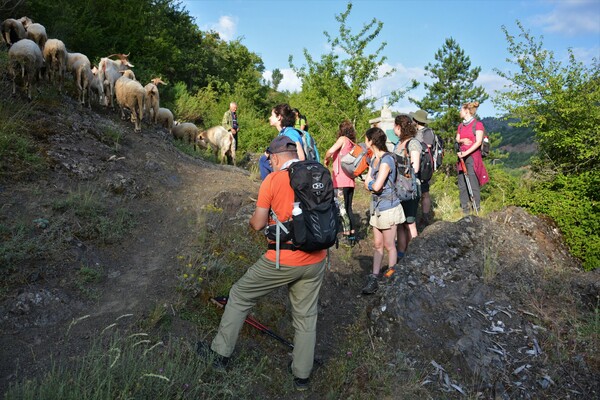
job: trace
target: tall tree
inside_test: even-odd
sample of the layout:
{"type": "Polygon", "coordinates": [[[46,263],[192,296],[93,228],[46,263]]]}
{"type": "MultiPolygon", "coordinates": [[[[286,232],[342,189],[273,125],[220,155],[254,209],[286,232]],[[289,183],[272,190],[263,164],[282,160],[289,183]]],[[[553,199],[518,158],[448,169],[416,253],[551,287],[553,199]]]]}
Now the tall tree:
{"type": "Polygon", "coordinates": [[[456,127],[460,121],[459,108],[464,102],[475,101],[482,103],[489,98],[483,87],[473,85],[481,71],[481,67],[471,68],[470,57],[466,55],[457,42],[452,38],[448,38],[442,47],[435,54],[435,63],[429,63],[425,68],[427,76],[433,79],[433,83],[424,83],[424,87],[428,92],[422,100],[408,98],[411,102],[432,115],[436,120],[433,127],[445,137],[450,138],[456,132],[456,127]]]}
{"type": "Polygon", "coordinates": [[[275,68],[272,73],[272,82],[273,90],[277,91],[278,87],[283,79],[283,75],[279,69],[277,68],[275,68]]]}
{"type": "Polygon", "coordinates": [[[600,124],[600,66],[597,59],[590,67],[578,62],[570,48],[566,65],[556,60],[552,52],[543,48],[543,38],[538,39],[534,37],[517,21],[520,32],[518,38],[510,34],[504,25],[502,29],[508,42],[508,50],[512,57],[506,60],[516,66],[516,72],[506,72],[495,69],[497,74],[509,81],[509,90],[499,93],[493,102],[520,120],[515,126],[529,126],[534,130],[541,152],[541,156],[552,161],[545,165],[551,165],[560,172],[568,173],[600,170],[600,136],[597,131],[600,124]]]}
{"type": "MultiPolygon", "coordinates": [[[[345,12],[335,16],[339,26],[337,37],[324,32],[330,50],[318,60],[314,59],[304,48],[305,66],[299,67],[294,65],[292,55],[289,60],[291,67],[302,81],[302,92],[292,97],[292,101],[308,116],[312,132],[317,131],[317,135],[327,132],[331,136],[328,141],[333,140],[333,135],[342,119],[348,119],[355,122],[359,128],[359,124],[366,124],[371,114],[375,98],[367,94],[369,86],[378,79],[391,75],[396,70],[392,69],[380,75],[381,68],[387,59],[382,53],[386,46],[386,42],[375,43],[383,27],[383,23],[375,18],[363,26],[358,33],[354,33],[347,22],[352,9],[352,3],[348,2],[345,12]]],[[[397,90],[390,95],[391,102],[395,102],[405,92],[397,90]]]]}

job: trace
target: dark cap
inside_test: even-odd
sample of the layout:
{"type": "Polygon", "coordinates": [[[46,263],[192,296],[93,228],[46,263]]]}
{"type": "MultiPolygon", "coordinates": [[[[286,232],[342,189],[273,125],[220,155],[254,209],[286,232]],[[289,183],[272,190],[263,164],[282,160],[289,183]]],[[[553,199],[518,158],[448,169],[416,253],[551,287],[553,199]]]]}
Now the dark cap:
{"type": "Polygon", "coordinates": [[[284,152],[288,152],[297,151],[296,145],[288,136],[282,135],[273,139],[266,151],[267,153],[272,154],[284,152]]]}

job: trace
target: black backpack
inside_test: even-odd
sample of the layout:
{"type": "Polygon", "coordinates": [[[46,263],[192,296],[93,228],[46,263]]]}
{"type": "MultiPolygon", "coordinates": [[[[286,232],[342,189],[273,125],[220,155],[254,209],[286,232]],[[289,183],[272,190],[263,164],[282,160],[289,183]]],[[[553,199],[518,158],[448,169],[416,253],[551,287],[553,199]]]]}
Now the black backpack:
{"type": "Polygon", "coordinates": [[[436,171],[442,165],[444,153],[444,142],[440,136],[432,132],[434,136],[434,143],[430,150],[434,163],[433,170],[436,171]]]}
{"type": "MultiPolygon", "coordinates": [[[[282,232],[279,238],[281,242],[290,241],[293,243],[281,243],[278,248],[283,249],[300,250],[310,252],[329,248],[337,242],[337,235],[340,227],[339,218],[339,211],[334,199],[333,182],[329,170],[317,161],[305,160],[292,163],[288,168],[290,184],[295,194],[295,201],[300,203],[301,213],[292,217],[291,221],[280,223],[282,232]]],[[[268,226],[265,233],[272,240],[277,240],[276,225],[268,226]]],[[[268,248],[276,250],[276,244],[272,243],[268,248]]],[[[277,222],[277,217],[272,215],[277,222]]]]}

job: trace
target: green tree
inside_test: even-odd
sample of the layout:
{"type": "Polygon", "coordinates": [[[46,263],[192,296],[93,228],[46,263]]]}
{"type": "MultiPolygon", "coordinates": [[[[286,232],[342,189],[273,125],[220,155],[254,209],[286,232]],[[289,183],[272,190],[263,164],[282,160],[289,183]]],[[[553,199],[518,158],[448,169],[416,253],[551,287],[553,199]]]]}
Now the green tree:
{"type": "Polygon", "coordinates": [[[280,84],[283,79],[283,75],[279,69],[277,68],[275,68],[272,73],[272,84],[273,90],[277,91],[278,88],[280,84]]]}
{"type": "Polygon", "coordinates": [[[508,42],[508,50],[512,57],[506,60],[517,67],[515,72],[495,70],[499,75],[509,81],[508,91],[500,92],[493,102],[519,120],[513,124],[518,127],[531,127],[535,133],[540,149],[540,156],[546,159],[545,165],[564,173],[600,170],[600,136],[597,131],[600,124],[600,68],[597,60],[590,66],[586,66],[577,60],[570,48],[568,61],[564,64],[555,59],[553,52],[543,48],[543,38],[536,39],[517,21],[520,32],[518,37],[511,35],[503,25],[502,29],[508,42]]]}
{"type": "MultiPolygon", "coordinates": [[[[318,60],[314,59],[305,48],[303,52],[306,64],[300,68],[294,65],[292,55],[289,59],[290,66],[302,81],[302,93],[291,95],[291,102],[307,115],[311,128],[311,132],[316,133],[317,141],[323,148],[331,143],[340,122],[344,119],[352,120],[359,130],[366,126],[374,104],[377,99],[368,95],[368,89],[372,83],[381,78],[389,76],[396,70],[392,69],[380,75],[380,70],[387,58],[381,54],[386,46],[386,42],[375,43],[383,27],[383,23],[375,18],[365,25],[355,34],[348,25],[348,18],[352,9],[352,3],[348,2],[345,12],[335,16],[339,25],[338,36],[324,32],[330,50],[318,60]]],[[[406,91],[396,90],[389,95],[390,103],[396,102],[406,91]]]]}
{"type": "Polygon", "coordinates": [[[481,104],[489,97],[481,86],[473,85],[481,71],[481,67],[471,68],[471,62],[470,57],[466,55],[458,43],[452,38],[448,38],[440,49],[435,54],[435,63],[429,63],[425,68],[427,76],[433,79],[433,83],[423,83],[427,93],[421,101],[412,98],[408,100],[427,112],[437,120],[432,125],[434,129],[447,139],[452,138],[456,131],[456,127],[460,121],[459,110],[461,105],[466,102],[477,101],[481,104]]]}

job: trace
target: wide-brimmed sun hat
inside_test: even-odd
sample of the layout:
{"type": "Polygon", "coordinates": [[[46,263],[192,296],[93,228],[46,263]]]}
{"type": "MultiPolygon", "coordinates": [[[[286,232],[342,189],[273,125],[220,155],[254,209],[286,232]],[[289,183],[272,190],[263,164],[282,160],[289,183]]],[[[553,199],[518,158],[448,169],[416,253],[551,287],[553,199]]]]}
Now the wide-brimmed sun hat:
{"type": "Polygon", "coordinates": [[[423,124],[428,124],[434,121],[428,119],[428,114],[426,111],[422,110],[417,110],[419,111],[409,113],[409,116],[414,120],[423,124]]]}

